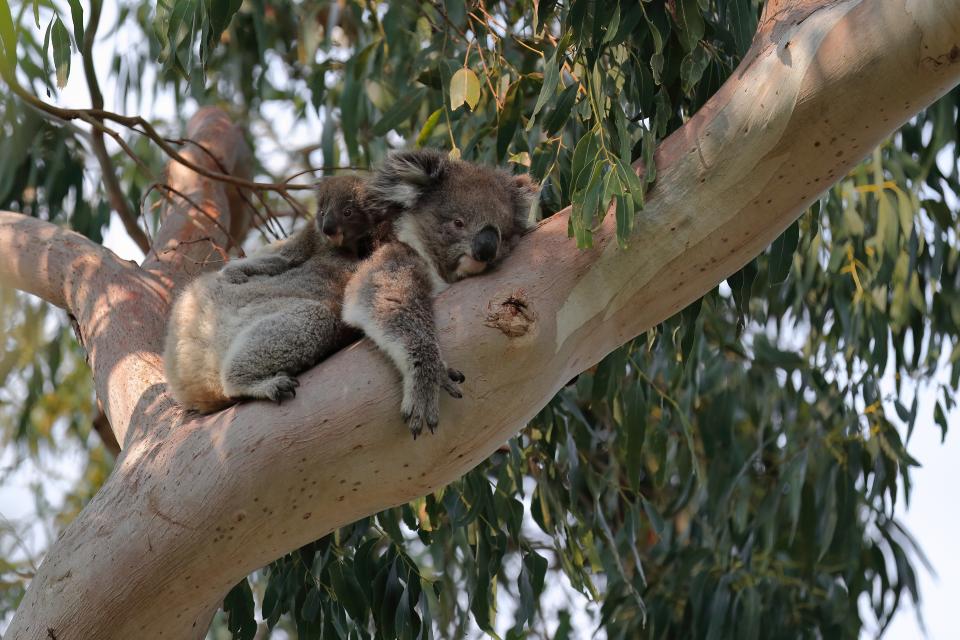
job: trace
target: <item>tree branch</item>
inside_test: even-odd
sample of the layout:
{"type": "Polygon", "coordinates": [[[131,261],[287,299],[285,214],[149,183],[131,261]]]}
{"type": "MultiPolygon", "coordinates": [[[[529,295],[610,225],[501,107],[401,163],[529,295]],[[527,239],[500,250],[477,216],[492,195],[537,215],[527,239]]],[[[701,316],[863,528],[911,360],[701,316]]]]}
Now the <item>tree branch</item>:
{"type": "MultiPolygon", "coordinates": [[[[138,226],[138,216],[132,211],[116,176],[116,172],[107,150],[102,129],[91,127],[91,146],[100,166],[105,189],[112,207],[121,220],[129,236],[145,254],[149,250],[149,240],[145,232],[138,226]]],[[[103,110],[104,104],[93,62],[93,46],[100,19],[102,4],[101,0],[92,0],[90,7],[90,16],[84,34],[82,45],[82,55],[83,67],[92,105],[96,109],[103,110]]],[[[98,120],[102,126],[103,121],[98,120]]]]}
{"type": "Polygon", "coordinates": [[[763,24],[751,52],[733,76],[695,116],[663,143],[657,154],[658,180],[639,219],[633,248],[618,250],[612,214],[596,231],[593,250],[578,251],[567,236],[567,212],[545,221],[496,272],[455,285],[437,300],[438,325],[446,359],[467,374],[463,400],[443,400],[439,433],[413,442],[399,417],[399,379],[384,357],[362,341],[301,376],[300,394],[280,407],[250,402],[207,417],[184,416],[172,407],[143,402],[138,410],[155,428],[130,439],[109,481],[59,539],[35,577],[6,635],[11,639],[42,638],[49,627],[61,638],[162,637],[201,638],[208,613],[240,577],[282,554],[351,521],[442,487],[474,466],[519,429],[574,374],[592,365],[620,344],[675,313],[752,259],[825,189],[901,123],[960,81],[960,4],[931,0],[823,0],[776,12],[776,25],[763,24]]]}

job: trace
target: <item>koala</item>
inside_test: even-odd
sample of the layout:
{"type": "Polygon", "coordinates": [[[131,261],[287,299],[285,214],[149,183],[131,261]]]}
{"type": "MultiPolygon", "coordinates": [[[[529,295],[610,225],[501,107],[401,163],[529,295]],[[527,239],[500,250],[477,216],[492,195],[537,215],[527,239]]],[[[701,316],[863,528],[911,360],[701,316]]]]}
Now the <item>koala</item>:
{"type": "Polygon", "coordinates": [[[485,272],[504,258],[528,226],[530,209],[539,189],[527,176],[514,176],[506,172],[456,160],[434,149],[393,153],[366,184],[366,196],[379,207],[398,209],[391,233],[358,268],[346,286],[342,318],[347,325],[361,330],[379,346],[398,368],[404,381],[401,413],[415,439],[426,426],[433,433],[438,425],[440,389],[457,399],[462,396],[458,385],[465,380],[463,373],[447,366],[441,354],[434,320],[433,297],[452,282],[485,272]]]}
{"type": "Polygon", "coordinates": [[[250,257],[229,262],[221,271],[202,275],[187,286],[174,304],[169,321],[164,354],[165,371],[173,395],[184,407],[206,413],[219,410],[242,399],[266,399],[278,402],[295,395],[297,385],[296,375],[357,338],[358,332],[342,323],[341,310],[344,288],[365,253],[369,253],[371,236],[383,214],[370,207],[363,197],[363,180],[353,176],[326,178],[318,186],[319,211],[315,220],[290,237],[271,244],[250,257]]]}
{"type": "MultiPolygon", "coordinates": [[[[364,195],[364,179],[355,175],[344,175],[325,178],[318,182],[315,189],[318,204],[315,225],[325,238],[314,237],[316,241],[325,239],[329,247],[342,248],[344,254],[365,257],[371,252],[372,234],[383,217],[382,213],[367,205],[364,195]]],[[[264,275],[276,275],[303,261],[313,250],[313,246],[301,239],[295,240],[291,238],[272,243],[258,251],[254,256],[231,261],[221,269],[221,276],[230,282],[238,284],[247,281],[251,276],[264,275]]]]}

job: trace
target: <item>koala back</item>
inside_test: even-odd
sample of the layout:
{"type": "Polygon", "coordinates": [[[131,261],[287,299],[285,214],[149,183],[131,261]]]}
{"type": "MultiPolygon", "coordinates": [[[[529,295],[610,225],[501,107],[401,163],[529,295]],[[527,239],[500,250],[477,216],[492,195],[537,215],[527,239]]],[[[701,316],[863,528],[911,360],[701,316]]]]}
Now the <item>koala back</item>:
{"type": "Polygon", "coordinates": [[[168,322],[168,329],[164,352],[164,365],[169,387],[174,397],[181,405],[207,413],[226,407],[234,402],[224,394],[220,373],[222,356],[229,338],[223,331],[222,320],[231,310],[223,307],[223,299],[215,272],[202,275],[188,285],[175,301],[168,322]]]}

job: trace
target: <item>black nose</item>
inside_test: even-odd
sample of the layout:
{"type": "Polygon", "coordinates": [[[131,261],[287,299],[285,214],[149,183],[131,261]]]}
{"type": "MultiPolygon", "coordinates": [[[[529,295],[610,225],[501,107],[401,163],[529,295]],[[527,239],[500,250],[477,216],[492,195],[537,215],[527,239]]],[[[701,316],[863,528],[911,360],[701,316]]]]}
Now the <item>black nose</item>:
{"type": "Polygon", "coordinates": [[[497,229],[492,226],[486,226],[474,238],[472,244],[473,259],[483,262],[490,262],[496,257],[500,238],[497,229]]]}
{"type": "Polygon", "coordinates": [[[321,229],[324,234],[328,236],[333,236],[337,234],[337,226],[332,217],[324,217],[321,229]]]}

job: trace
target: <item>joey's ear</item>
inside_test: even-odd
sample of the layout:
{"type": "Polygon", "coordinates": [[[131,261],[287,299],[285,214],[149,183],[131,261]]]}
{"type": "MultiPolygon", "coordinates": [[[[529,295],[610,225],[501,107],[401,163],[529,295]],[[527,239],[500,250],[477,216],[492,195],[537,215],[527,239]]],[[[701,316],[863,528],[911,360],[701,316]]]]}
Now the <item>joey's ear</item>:
{"type": "Polygon", "coordinates": [[[389,155],[380,168],[370,179],[367,185],[367,195],[374,201],[386,206],[398,206],[405,209],[413,207],[425,190],[442,179],[449,162],[445,153],[431,149],[395,152],[389,155]]]}
{"type": "Polygon", "coordinates": [[[534,214],[532,210],[534,204],[539,200],[540,186],[527,174],[509,176],[514,200],[514,219],[517,230],[521,232],[531,227],[533,222],[534,214]]]}

